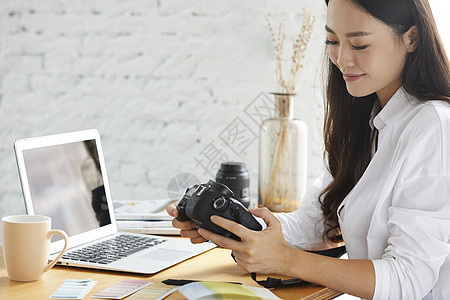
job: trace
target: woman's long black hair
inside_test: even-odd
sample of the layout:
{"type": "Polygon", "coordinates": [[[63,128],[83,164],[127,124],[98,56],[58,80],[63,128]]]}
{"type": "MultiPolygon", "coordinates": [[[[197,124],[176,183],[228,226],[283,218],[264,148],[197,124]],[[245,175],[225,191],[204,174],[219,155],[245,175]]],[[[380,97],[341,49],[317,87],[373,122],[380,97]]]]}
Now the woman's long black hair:
{"type": "MultiPolygon", "coordinates": [[[[365,171],[371,159],[371,152],[374,136],[369,125],[369,119],[375,101],[379,101],[375,93],[355,100],[348,92],[340,70],[328,58],[327,79],[326,84],[324,137],[325,147],[325,157],[333,180],[319,196],[324,216],[325,230],[324,239],[336,242],[342,241],[337,216],[337,210],[340,204],[357,183],[365,171]]],[[[439,100],[450,101],[450,87],[449,62],[432,14],[428,0],[349,0],[363,10],[392,28],[397,37],[400,37],[415,24],[419,35],[419,42],[415,51],[407,54],[405,65],[402,72],[402,87],[410,94],[423,101],[432,100],[439,100]]],[[[330,0],[325,0],[327,5],[330,0]]]]}

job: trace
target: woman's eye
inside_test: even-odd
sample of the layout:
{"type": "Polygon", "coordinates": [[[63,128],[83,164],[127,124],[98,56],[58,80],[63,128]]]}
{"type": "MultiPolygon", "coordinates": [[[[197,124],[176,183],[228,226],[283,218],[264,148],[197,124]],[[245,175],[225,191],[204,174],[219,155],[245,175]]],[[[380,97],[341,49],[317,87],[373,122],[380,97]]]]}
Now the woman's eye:
{"type": "Polygon", "coordinates": [[[352,45],[352,49],[355,50],[363,50],[367,48],[367,45],[362,46],[358,46],[352,45]]]}
{"type": "Polygon", "coordinates": [[[326,45],[337,45],[338,42],[329,40],[327,39],[325,42],[326,45]]]}

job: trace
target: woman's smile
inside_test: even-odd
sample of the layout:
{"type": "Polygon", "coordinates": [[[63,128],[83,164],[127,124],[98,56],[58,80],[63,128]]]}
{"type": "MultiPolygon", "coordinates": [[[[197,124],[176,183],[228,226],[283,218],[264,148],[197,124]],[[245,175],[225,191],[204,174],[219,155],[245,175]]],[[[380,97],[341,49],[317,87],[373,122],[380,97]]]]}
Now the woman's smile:
{"type": "Polygon", "coordinates": [[[356,81],[360,79],[366,75],[364,74],[350,74],[346,73],[348,74],[343,74],[343,78],[345,81],[352,82],[356,81]]]}

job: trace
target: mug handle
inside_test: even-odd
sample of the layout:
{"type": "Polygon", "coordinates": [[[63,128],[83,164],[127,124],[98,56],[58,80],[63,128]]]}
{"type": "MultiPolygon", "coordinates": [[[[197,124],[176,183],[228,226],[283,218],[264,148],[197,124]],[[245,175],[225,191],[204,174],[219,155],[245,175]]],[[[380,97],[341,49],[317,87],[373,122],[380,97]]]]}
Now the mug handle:
{"type": "Polygon", "coordinates": [[[55,259],[45,266],[43,271],[44,273],[54,266],[57,262],[60,259],[67,249],[68,245],[68,238],[67,234],[63,231],[58,229],[53,229],[55,230],[50,230],[47,234],[47,239],[51,239],[52,236],[56,234],[58,234],[62,235],[65,241],[65,244],[63,249],[60,253],[55,259]]]}

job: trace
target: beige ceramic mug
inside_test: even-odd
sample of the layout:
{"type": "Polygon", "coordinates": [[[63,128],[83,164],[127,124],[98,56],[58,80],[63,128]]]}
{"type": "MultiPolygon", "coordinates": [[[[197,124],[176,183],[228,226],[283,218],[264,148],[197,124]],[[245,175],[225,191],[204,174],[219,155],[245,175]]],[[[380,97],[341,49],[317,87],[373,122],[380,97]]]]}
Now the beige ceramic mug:
{"type": "Polygon", "coordinates": [[[67,249],[68,243],[68,239],[67,235],[63,230],[51,230],[51,218],[46,216],[32,215],[18,215],[14,216],[7,216],[2,219],[2,228],[3,250],[5,264],[8,275],[11,280],[18,281],[34,281],[42,278],[44,273],[54,266],[67,249]],[[49,255],[50,243],[50,239],[54,234],[59,234],[63,236],[65,243],[64,248],[58,256],[51,262],[47,264],[49,255]]]}

